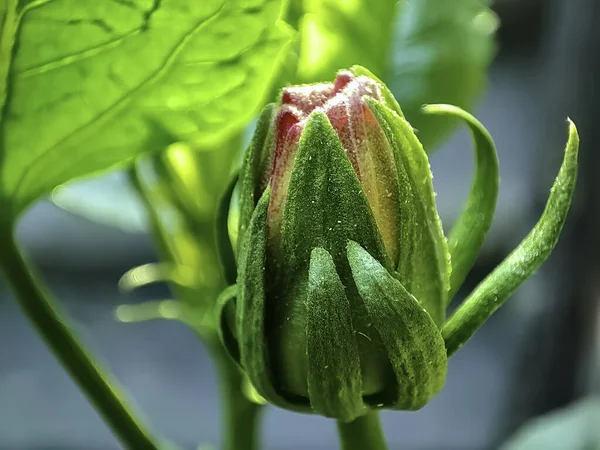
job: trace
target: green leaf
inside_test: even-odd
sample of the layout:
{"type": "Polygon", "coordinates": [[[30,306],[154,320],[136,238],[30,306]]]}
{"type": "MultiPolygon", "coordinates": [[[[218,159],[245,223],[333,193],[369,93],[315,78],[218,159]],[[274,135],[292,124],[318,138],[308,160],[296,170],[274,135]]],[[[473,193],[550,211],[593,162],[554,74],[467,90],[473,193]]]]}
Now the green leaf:
{"type": "Polygon", "coordinates": [[[216,229],[215,233],[217,242],[217,246],[219,254],[219,258],[222,267],[224,280],[228,286],[236,282],[237,270],[234,251],[229,234],[228,223],[228,219],[233,192],[240,176],[236,173],[232,178],[229,185],[220,200],[216,216],[216,229]]]}
{"type": "Polygon", "coordinates": [[[221,342],[233,360],[240,365],[240,351],[235,332],[235,316],[236,300],[239,289],[237,285],[233,285],[226,288],[218,297],[216,303],[216,315],[217,329],[221,342]]]}
{"type": "Polygon", "coordinates": [[[138,304],[125,304],[118,306],[115,310],[115,316],[116,320],[126,323],[136,323],[154,320],[175,320],[185,323],[186,319],[185,311],[180,301],[170,299],[166,300],[149,301],[138,304]]]}
{"type": "Polygon", "coordinates": [[[350,241],[348,245],[348,258],[359,293],[363,300],[373,327],[378,331],[387,352],[395,374],[397,383],[396,399],[393,406],[398,409],[413,410],[421,408],[443,388],[447,372],[447,358],[443,340],[435,323],[416,298],[409,293],[400,282],[396,279],[364,249],[356,242],[350,241]]]}
{"type": "Polygon", "coordinates": [[[450,276],[450,291],[446,302],[449,303],[464,281],[475,261],[493,220],[498,195],[499,177],[498,158],[493,140],[483,125],[473,116],[461,109],[450,105],[427,105],[423,109],[427,114],[452,116],[463,120],[470,128],[473,138],[476,156],[475,165],[475,175],[468,200],[463,211],[451,230],[448,240],[448,247],[450,252],[452,268],[450,276]]]}
{"type": "Polygon", "coordinates": [[[357,0],[304,0],[304,14],[299,23],[300,36],[300,53],[298,65],[298,79],[303,82],[314,82],[332,79],[337,71],[357,64],[367,67],[379,77],[385,79],[388,74],[388,67],[397,9],[398,0],[361,1],[357,0]]]}
{"type": "Polygon", "coordinates": [[[367,411],[362,400],[362,378],[359,351],[354,330],[352,325],[351,308],[342,283],[338,275],[331,255],[322,248],[314,248],[311,254],[306,309],[308,317],[307,321],[308,387],[312,409],[322,415],[346,422],[352,421],[367,411]]]}
{"type": "Polygon", "coordinates": [[[396,164],[401,184],[401,191],[405,197],[404,209],[401,209],[400,236],[400,256],[396,270],[400,281],[423,305],[437,324],[441,326],[445,317],[446,300],[449,288],[450,257],[435,203],[431,172],[427,156],[407,121],[379,102],[369,99],[365,99],[384,130],[388,140],[395,149],[396,164]]]}
{"type": "Polygon", "coordinates": [[[543,214],[537,224],[513,252],[479,284],[475,290],[464,302],[442,328],[442,332],[449,356],[456,352],[475,332],[512,294],[528,277],[532,275],[547,258],[556,244],[568,213],[576,181],[579,138],[575,125],[569,120],[569,136],[562,165],[553,186],[543,214]]]}
{"type": "Polygon", "coordinates": [[[362,187],[336,133],[325,114],[321,112],[313,112],[301,136],[289,184],[287,200],[284,205],[280,253],[275,251],[272,265],[276,276],[269,280],[278,290],[272,294],[276,297],[269,306],[274,322],[283,324],[275,332],[282,347],[277,353],[288,390],[301,393],[306,384],[306,350],[305,323],[306,281],[312,249],[322,247],[332,256],[342,283],[347,287],[347,296],[353,310],[354,328],[360,335],[359,346],[363,368],[363,391],[368,394],[379,392],[385,376],[386,358],[378,348],[378,337],[372,334],[364,307],[352,285],[352,279],[346,256],[347,239],[352,239],[359,242],[387,267],[392,269],[393,265],[384,248],[372,211],[362,187]]]}
{"type": "Polygon", "coordinates": [[[162,149],[176,140],[184,140],[202,146],[220,141],[245,126],[263,102],[290,36],[289,28],[278,21],[282,1],[276,0],[235,1],[141,0],[119,1],[42,0],[24,1],[9,0],[4,18],[0,46],[0,139],[0,193],[14,218],[34,201],[68,180],[119,164],[143,152],[162,149]]]}
{"type": "Polygon", "coordinates": [[[246,232],[246,237],[242,242],[239,258],[239,296],[237,300],[236,317],[237,334],[242,365],[251,383],[258,393],[270,402],[288,409],[297,410],[307,410],[289,402],[280,395],[275,385],[269,352],[269,347],[266,341],[266,305],[265,272],[267,237],[266,221],[271,189],[268,187],[258,202],[246,232]]]}
{"type": "Polygon", "coordinates": [[[227,145],[221,146],[216,150],[197,152],[185,145],[179,144],[172,145],[165,151],[139,161],[129,171],[130,179],[144,203],[146,209],[148,226],[152,233],[162,264],[158,266],[161,270],[145,270],[132,272],[136,279],[169,276],[170,286],[175,296],[192,311],[188,322],[196,331],[212,339],[216,338],[216,326],[214,312],[216,298],[227,285],[221,267],[217,235],[215,226],[220,194],[225,191],[230,178],[231,159],[225,157],[238,150],[237,138],[227,145]],[[174,268],[173,276],[165,268],[174,268]]]}
{"type": "Polygon", "coordinates": [[[410,123],[418,130],[418,137],[429,153],[460,122],[449,117],[443,120],[423,115],[420,109],[423,104],[434,103],[453,104],[469,111],[485,86],[487,69],[495,52],[494,35],[497,19],[484,0],[402,0],[401,13],[398,18],[398,27],[394,44],[393,72],[389,78],[384,78],[401,106],[410,123]]]}
{"type": "Polygon", "coordinates": [[[237,240],[241,242],[246,229],[250,221],[256,205],[258,201],[258,186],[263,175],[263,166],[265,162],[266,153],[270,147],[269,142],[271,138],[271,125],[273,118],[274,104],[268,104],[263,110],[258,120],[254,134],[246,152],[245,152],[239,180],[240,188],[238,233],[237,240]]]}
{"type": "Polygon", "coordinates": [[[284,268],[290,277],[302,276],[309,267],[310,256],[313,248],[322,247],[331,254],[344,281],[344,267],[346,259],[346,243],[349,238],[359,242],[387,266],[391,267],[391,262],[386,254],[370,207],[361,185],[336,133],[325,114],[320,112],[314,112],[310,117],[302,134],[289,184],[288,196],[285,204],[282,228],[282,245],[281,257],[284,262],[284,268]]]}
{"type": "Polygon", "coordinates": [[[151,263],[138,266],[126,272],[120,279],[118,283],[119,289],[124,292],[129,292],[148,285],[156,283],[168,283],[185,288],[193,287],[197,277],[193,270],[186,266],[176,264],[169,262],[163,262],[161,263],[151,263]]]}

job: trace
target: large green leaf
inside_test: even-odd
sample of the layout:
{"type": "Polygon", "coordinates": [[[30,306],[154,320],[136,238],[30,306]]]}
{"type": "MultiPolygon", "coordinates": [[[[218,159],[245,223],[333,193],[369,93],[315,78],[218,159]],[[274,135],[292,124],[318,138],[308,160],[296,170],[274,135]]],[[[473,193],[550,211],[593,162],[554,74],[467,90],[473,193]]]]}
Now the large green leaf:
{"type": "Polygon", "coordinates": [[[495,52],[493,36],[497,23],[496,17],[487,6],[485,0],[402,0],[401,13],[398,18],[393,54],[392,75],[384,79],[400,104],[409,122],[419,131],[418,136],[428,152],[459,123],[456,119],[425,116],[419,109],[425,103],[447,103],[469,110],[485,85],[487,68],[495,52]]]}
{"type": "Polygon", "coordinates": [[[162,149],[176,139],[203,145],[213,144],[245,126],[261,106],[290,35],[287,27],[279,19],[282,0],[206,0],[200,1],[178,0],[0,0],[1,25],[0,46],[0,194],[4,208],[3,215],[17,215],[28,205],[61,183],[118,164],[142,152],[162,149]]]}
{"type": "Polygon", "coordinates": [[[375,1],[355,0],[304,0],[304,16],[300,19],[299,28],[301,33],[300,42],[300,53],[298,65],[298,78],[305,82],[323,81],[332,79],[337,71],[357,64],[365,67],[384,80],[387,74],[398,1],[394,0],[379,0],[375,1]]]}

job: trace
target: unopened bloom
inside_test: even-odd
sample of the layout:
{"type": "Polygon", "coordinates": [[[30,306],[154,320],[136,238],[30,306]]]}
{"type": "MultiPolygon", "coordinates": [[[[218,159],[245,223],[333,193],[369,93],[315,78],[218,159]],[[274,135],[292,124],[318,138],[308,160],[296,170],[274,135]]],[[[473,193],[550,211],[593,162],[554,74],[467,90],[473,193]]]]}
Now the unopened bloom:
{"type": "MultiPolygon", "coordinates": [[[[479,140],[483,163],[478,164],[474,200],[469,203],[448,246],[435,205],[432,178],[426,153],[389,90],[361,66],[339,72],[333,83],[284,88],[279,103],[264,110],[240,174],[240,220],[238,236],[238,279],[229,303],[223,305],[223,338],[258,392],[270,402],[289,409],[315,412],[347,422],[375,408],[419,409],[444,387],[449,351],[443,327],[446,305],[472,264],[490,224],[496,201],[498,179],[496,153],[483,127],[464,112],[447,111],[466,119],[479,140]],[[451,256],[456,257],[455,276],[451,277],[451,256]]],[[[475,318],[481,322],[493,312],[490,307],[476,312],[475,318]]],[[[458,335],[475,331],[459,328],[458,335]]],[[[537,255],[537,266],[545,256],[537,255]]]]}

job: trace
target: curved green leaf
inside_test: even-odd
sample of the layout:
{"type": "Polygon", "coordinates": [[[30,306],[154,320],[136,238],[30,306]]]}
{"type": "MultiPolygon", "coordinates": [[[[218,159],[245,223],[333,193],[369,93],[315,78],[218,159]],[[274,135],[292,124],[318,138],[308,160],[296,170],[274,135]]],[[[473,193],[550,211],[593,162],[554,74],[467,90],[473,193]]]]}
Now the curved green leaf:
{"type": "Polygon", "coordinates": [[[396,377],[397,385],[396,398],[392,407],[397,409],[414,410],[422,407],[441,390],[445,382],[447,371],[447,359],[444,344],[438,329],[431,317],[418,301],[380,264],[364,249],[357,242],[350,241],[347,248],[349,261],[359,294],[363,300],[373,327],[378,331],[387,352],[396,377]]]}
{"type": "Polygon", "coordinates": [[[247,229],[245,238],[241,243],[239,258],[239,290],[236,308],[236,326],[241,362],[250,382],[259,394],[273,404],[281,406],[288,409],[305,411],[309,408],[290,403],[280,395],[275,382],[271,365],[272,361],[269,354],[269,347],[266,341],[266,308],[265,267],[267,247],[267,230],[266,225],[268,208],[270,197],[270,187],[267,187],[257,204],[253,215],[247,229]]]}
{"type": "Polygon", "coordinates": [[[308,291],[306,307],[307,319],[308,388],[312,409],[322,415],[346,422],[352,421],[367,411],[362,400],[362,379],[359,350],[354,329],[352,325],[351,308],[345,293],[345,289],[338,275],[331,255],[324,248],[314,248],[311,254],[308,282],[308,291]]]}
{"type": "Polygon", "coordinates": [[[393,48],[394,59],[391,77],[385,79],[409,121],[418,131],[418,137],[428,152],[445,137],[460,122],[451,118],[432,118],[422,114],[420,109],[423,104],[434,103],[452,104],[468,110],[485,87],[487,68],[495,52],[494,35],[497,19],[484,0],[402,0],[401,13],[398,18],[398,28],[393,48]]]}
{"type": "Polygon", "coordinates": [[[406,206],[401,212],[400,257],[396,268],[399,279],[405,288],[418,299],[439,326],[443,323],[450,278],[450,257],[436,205],[432,182],[432,176],[427,155],[411,128],[409,123],[386,106],[367,98],[367,103],[379,121],[389,141],[395,148],[396,165],[401,179],[402,191],[406,197],[406,206]]]}
{"type": "Polygon", "coordinates": [[[239,289],[237,285],[231,285],[222,292],[217,299],[216,304],[216,320],[219,337],[223,345],[233,360],[240,365],[240,351],[235,332],[236,328],[235,323],[235,316],[236,300],[239,289]]]}
{"type": "Polygon", "coordinates": [[[499,177],[498,159],[493,139],[483,125],[470,114],[459,108],[451,105],[427,105],[423,109],[426,114],[445,115],[462,119],[470,128],[475,148],[475,175],[467,202],[463,211],[451,230],[448,239],[448,247],[451,257],[450,289],[446,303],[450,302],[466,278],[475,261],[492,222],[498,197],[499,177]]]}
{"type": "Polygon", "coordinates": [[[238,231],[237,241],[241,242],[243,238],[245,231],[249,224],[259,198],[258,186],[263,175],[263,165],[267,156],[265,153],[269,151],[269,146],[270,134],[272,134],[271,126],[275,104],[270,103],[264,108],[258,120],[253,136],[249,145],[245,152],[239,178],[239,190],[240,188],[238,231]]]}
{"type": "Polygon", "coordinates": [[[245,126],[263,102],[290,35],[288,28],[278,21],[282,0],[235,1],[141,0],[117,1],[44,0],[24,1],[9,0],[0,38],[0,193],[10,205],[13,218],[32,202],[63,182],[119,164],[142,152],[162,149],[178,139],[201,145],[213,144],[245,126]]]}
{"type": "Polygon", "coordinates": [[[285,270],[290,277],[299,277],[309,266],[310,256],[314,247],[322,247],[331,254],[343,280],[345,279],[346,244],[348,239],[357,240],[391,269],[391,262],[384,248],[372,211],[362,187],[341,142],[326,115],[321,112],[316,112],[311,115],[302,134],[290,180],[288,196],[284,207],[281,250],[285,270]]]}
{"type": "Polygon", "coordinates": [[[514,251],[479,284],[475,290],[464,302],[441,329],[449,356],[456,352],[475,332],[512,294],[528,277],[532,275],[547,258],[556,244],[568,213],[576,181],[579,138],[575,125],[569,120],[569,136],[562,165],[553,186],[543,214],[536,225],[514,251]]]}
{"type": "Polygon", "coordinates": [[[225,281],[227,285],[235,284],[237,276],[237,269],[234,249],[229,234],[228,223],[228,219],[233,192],[239,179],[239,174],[237,173],[232,178],[223,195],[222,195],[219,203],[215,221],[216,229],[215,234],[217,243],[217,247],[225,281]]]}
{"type": "Polygon", "coordinates": [[[183,306],[180,301],[171,299],[165,300],[157,300],[149,301],[137,304],[123,304],[118,306],[114,312],[116,320],[125,323],[136,323],[155,320],[173,320],[185,323],[186,315],[183,306]]]}

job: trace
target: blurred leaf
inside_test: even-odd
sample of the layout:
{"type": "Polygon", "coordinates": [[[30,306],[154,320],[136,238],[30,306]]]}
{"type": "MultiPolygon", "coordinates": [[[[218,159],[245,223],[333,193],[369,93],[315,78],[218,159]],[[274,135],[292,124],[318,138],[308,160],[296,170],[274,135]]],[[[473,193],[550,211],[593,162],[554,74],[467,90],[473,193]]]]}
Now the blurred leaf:
{"type": "Polygon", "coordinates": [[[600,398],[592,397],[559,411],[534,419],[521,428],[509,441],[502,446],[500,450],[596,450],[600,449],[600,408],[600,398]]]}
{"type": "Polygon", "coordinates": [[[140,233],[145,231],[147,227],[144,209],[138,195],[132,188],[123,171],[115,170],[101,175],[76,181],[60,186],[52,192],[51,200],[59,207],[97,223],[118,228],[131,233],[140,233]]]}
{"type": "Polygon", "coordinates": [[[161,263],[150,263],[138,266],[126,272],[120,279],[118,283],[119,289],[124,292],[130,292],[139,288],[152,284],[166,282],[180,286],[185,287],[193,286],[195,279],[195,273],[191,268],[166,262],[161,263]]]}
{"type": "Polygon", "coordinates": [[[304,15],[304,0],[287,0],[287,7],[283,18],[290,26],[298,31],[300,18],[304,15]]]}
{"type": "Polygon", "coordinates": [[[357,64],[363,65],[385,81],[396,97],[411,124],[420,131],[419,137],[428,151],[448,135],[458,122],[450,118],[428,117],[420,113],[420,107],[427,103],[448,103],[469,110],[485,86],[487,69],[495,50],[493,37],[497,24],[497,19],[484,0],[410,0],[369,2],[364,0],[304,0],[304,15],[298,19],[298,1],[294,2],[288,16],[299,21],[300,39],[297,77],[299,82],[318,82],[332,79],[336,71],[357,64]]]}
{"type": "MultiPolygon", "coordinates": [[[[146,212],[142,201],[123,170],[114,170],[109,172],[66,183],[53,190],[51,199],[59,207],[94,222],[136,233],[148,232],[146,212]]],[[[198,151],[183,143],[176,143],[169,147],[171,152],[169,159],[175,161],[175,165],[168,170],[173,171],[183,170],[185,175],[181,176],[171,172],[172,187],[177,190],[180,203],[187,203],[186,207],[194,208],[196,213],[209,215],[213,213],[216,199],[223,191],[233,169],[239,165],[241,160],[238,156],[243,140],[239,133],[230,137],[227,141],[212,148],[206,147],[198,151]]]]}
{"type": "Polygon", "coordinates": [[[138,304],[125,304],[118,306],[115,310],[115,320],[126,323],[135,323],[161,319],[174,320],[185,322],[185,315],[180,300],[165,300],[149,301],[138,304]]]}
{"type": "Polygon", "coordinates": [[[214,0],[210,1],[168,0],[89,1],[73,0],[2,0],[0,54],[0,202],[13,218],[31,203],[61,183],[123,162],[143,152],[162,149],[177,139],[203,145],[216,142],[244,127],[257,111],[267,93],[290,34],[289,27],[278,21],[282,0],[214,0]]]}
{"type": "MultiPolygon", "coordinates": [[[[129,273],[135,279],[141,280],[141,284],[161,279],[170,279],[169,284],[174,295],[187,308],[194,312],[188,322],[197,331],[210,334],[215,328],[213,308],[215,300],[226,284],[221,271],[217,242],[215,218],[219,207],[220,197],[230,182],[232,170],[236,164],[242,135],[236,134],[222,144],[209,150],[199,152],[181,143],[170,146],[166,151],[141,160],[134,171],[137,186],[143,200],[152,236],[157,240],[157,247],[162,264],[142,267],[129,273]],[[151,165],[140,164],[147,162],[151,165]]],[[[125,276],[124,283],[135,285],[140,283],[125,276]]]]}
{"type": "Polygon", "coordinates": [[[366,67],[379,77],[385,79],[388,69],[393,34],[398,2],[394,0],[367,1],[363,0],[304,0],[305,15],[299,20],[300,40],[300,53],[298,67],[298,77],[301,82],[314,82],[332,80],[337,71],[358,64],[366,67]]]}
{"type": "Polygon", "coordinates": [[[493,36],[497,25],[497,18],[483,0],[401,0],[401,13],[398,18],[393,54],[393,69],[390,77],[385,80],[400,104],[411,125],[419,131],[418,136],[428,153],[459,123],[456,119],[427,116],[420,111],[421,105],[429,103],[443,103],[450,104],[469,110],[485,86],[487,69],[495,51],[493,36]]]}

